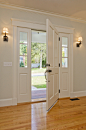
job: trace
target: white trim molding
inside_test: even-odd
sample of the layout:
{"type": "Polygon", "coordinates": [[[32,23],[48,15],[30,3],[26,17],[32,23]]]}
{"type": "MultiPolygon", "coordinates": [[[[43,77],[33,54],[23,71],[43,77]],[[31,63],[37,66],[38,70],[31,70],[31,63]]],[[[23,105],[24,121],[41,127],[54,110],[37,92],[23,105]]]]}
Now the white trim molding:
{"type": "Polygon", "coordinates": [[[86,91],[77,91],[79,92],[74,92],[70,93],[70,98],[73,98],[86,96],[86,91]]]}
{"type": "Polygon", "coordinates": [[[12,98],[8,99],[1,99],[0,102],[0,107],[8,106],[12,106],[12,98]]]}
{"type": "Polygon", "coordinates": [[[0,107],[9,106],[17,105],[17,98],[14,99],[10,98],[8,99],[0,99],[0,107]]]}
{"type": "Polygon", "coordinates": [[[12,105],[17,105],[17,98],[13,98],[12,101],[12,105]]]}
{"type": "Polygon", "coordinates": [[[17,82],[18,76],[17,71],[18,73],[17,59],[16,60],[17,54],[17,27],[15,26],[13,26],[13,105],[17,105],[17,89],[18,83],[17,85],[18,80],[17,82]],[[16,71],[15,72],[15,70],[16,70],[16,71]]]}
{"type": "MultiPolygon", "coordinates": [[[[34,22],[26,20],[20,19],[11,18],[12,24],[13,26],[20,27],[26,27],[27,28],[39,30],[46,31],[46,23],[44,24],[39,22],[38,24],[38,22],[34,22]]],[[[58,26],[54,24],[53,24],[60,34],[61,33],[66,33],[64,32],[72,34],[71,33],[73,34],[74,32],[74,28],[62,26],[58,26]]]]}
{"type": "Polygon", "coordinates": [[[31,22],[29,21],[20,20],[18,19],[19,20],[15,19],[12,18],[11,21],[12,19],[12,25],[14,26],[27,28],[32,29],[41,30],[45,31],[46,30],[46,26],[44,24],[31,22]]]}
{"type": "Polygon", "coordinates": [[[70,21],[74,21],[82,23],[86,23],[86,20],[84,20],[80,18],[74,18],[63,14],[59,14],[52,12],[41,10],[29,8],[18,6],[20,5],[15,5],[11,4],[13,5],[10,4],[0,3],[0,7],[3,8],[5,8],[13,10],[19,10],[31,12],[42,14],[49,15],[56,17],[59,17],[70,20],[70,21]]]}

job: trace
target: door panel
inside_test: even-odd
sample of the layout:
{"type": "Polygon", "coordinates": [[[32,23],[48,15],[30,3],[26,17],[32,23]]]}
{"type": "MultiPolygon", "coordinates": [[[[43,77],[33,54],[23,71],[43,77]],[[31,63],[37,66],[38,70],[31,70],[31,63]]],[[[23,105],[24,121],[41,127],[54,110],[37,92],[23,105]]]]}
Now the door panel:
{"type": "Polygon", "coordinates": [[[47,66],[47,70],[51,70],[53,72],[47,72],[47,105],[46,109],[49,110],[50,106],[51,108],[55,102],[58,98],[59,96],[59,92],[58,94],[59,90],[59,65],[58,67],[59,63],[58,65],[59,58],[58,60],[59,56],[59,52],[58,37],[58,33],[57,31],[51,22],[47,19],[46,24],[47,29],[46,27],[47,35],[47,64],[50,64],[50,66],[47,66]]]}
{"type": "Polygon", "coordinates": [[[64,91],[68,91],[68,73],[62,73],[62,82],[63,80],[62,84],[62,88],[64,91]]]}
{"type": "Polygon", "coordinates": [[[30,102],[31,100],[31,86],[30,88],[31,84],[31,66],[30,57],[31,59],[30,55],[31,45],[30,46],[31,42],[31,30],[29,29],[22,28],[18,28],[18,103],[26,102],[30,102]]]}
{"type": "Polygon", "coordinates": [[[69,43],[70,39],[70,35],[68,34],[61,33],[60,36],[60,40],[61,38],[60,43],[60,98],[63,98],[71,96],[69,94],[69,66],[70,68],[69,59],[70,61],[69,56],[69,50],[70,46],[69,43]]]}
{"type": "Polygon", "coordinates": [[[54,96],[55,95],[58,93],[59,83],[58,85],[59,79],[59,75],[57,74],[55,74],[55,78],[54,82],[56,85],[54,92],[54,96]]]}
{"type": "Polygon", "coordinates": [[[19,77],[19,93],[22,94],[26,94],[27,90],[27,74],[20,74],[19,77]]]}

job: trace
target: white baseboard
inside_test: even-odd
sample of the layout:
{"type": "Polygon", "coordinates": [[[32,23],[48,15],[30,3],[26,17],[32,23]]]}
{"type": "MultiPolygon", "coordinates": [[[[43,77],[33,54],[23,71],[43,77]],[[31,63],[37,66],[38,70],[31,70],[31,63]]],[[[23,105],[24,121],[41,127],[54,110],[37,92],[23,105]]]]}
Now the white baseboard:
{"type": "Polygon", "coordinates": [[[11,106],[12,104],[12,99],[11,98],[9,99],[1,99],[0,102],[0,107],[7,106],[11,106]]]}
{"type": "Polygon", "coordinates": [[[70,98],[80,97],[85,96],[86,96],[86,91],[77,91],[79,92],[74,92],[70,93],[70,98]]]}
{"type": "Polygon", "coordinates": [[[17,98],[13,98],[12,101],[12,105],[17,105],[17,98]]]}
{"type": "MultiPolygon", "coordinates": [[[[1,99],[0,102],[0,107],[9,106],[17,105],[17,98],[11,98],[9,99],[1,99]]],[[[70,93],[70,98],[80,97],[85,96],[86,96],[86,91],[77,91],[79,92],[74,92],[70,93]]]]}
{"type": "Polygon", "coordinates": [[[17,105],[17,98],[12,98],[14,99],[11,98],[9,99],[1,99],[0,102],[0,107],[9,106],[17,105]]]}

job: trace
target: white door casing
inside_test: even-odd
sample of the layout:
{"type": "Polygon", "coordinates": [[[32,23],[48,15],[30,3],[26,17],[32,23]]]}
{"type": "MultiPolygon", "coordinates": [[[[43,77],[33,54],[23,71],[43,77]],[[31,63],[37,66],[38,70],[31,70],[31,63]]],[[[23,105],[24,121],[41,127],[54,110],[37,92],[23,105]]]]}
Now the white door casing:
{"type": "MultiPolygon", "coordinates": [[[[13,53],[14,57],[13,62],[13,78],[14,76],[13,81],[13,105],[17,105],[18,101],[18,77],[19,79],[18,74],[18,61],[19,63],[18,55],[17,50],[18,52],[18,39],[17,41],[18,33],[18,27],[25,28],[35,29],[38,30],[42,30],[46,31],[46,24],[43,24],[39,22],[38,24],[35,22],[28,21],[23,19],[24,20],[18,19],[10,19],[12,20],[13,32],[13,53]]],[[[74,29],[72,28],[65,27],[59,26],[55,26],[59,33],[68,33],[70,36],[70,87],[69,85],[70,89],[70,97],[72,92],[73,94],[73,37],[74,29]]],[[[31,102],[31,96],[30,94],[29,99],[31,102]]],[[[32,87],[28,88],[31,89],[31,88],[32,87]]],[[[31,90],[30,91],[31,93],[31,90]]]]}
{"type": "Polygon", "coordinates": [[[47,70],[51,70],[53,72],[47,72],[47,94],[46,101],[47,99],[46,108],[48,110],[52,107],[55,102],[59,97],[59,42],[57,29],[55,29],[55,28],[51,22],[47,19],[46,21],[46,25],[47,39],[47,64],[50,64],[50,66],[47,66],[47,70]]]}
{"type": "Polygon", "coordinates": [[[31,60],[30,62],[31,56],[31,51],[30,53],[31,47],[31,29],[22,28],[18,28],[18,103],[26,102],[30,102],[31,100],[31,60]],[[25,54],[21,52],[20,54],[20,46],[24,46],[23,47],[27,46],[26,52],[28,53],[25,54]],[[20,67],[20,63],[22,62],[26,63],[23,65],[26,67],[20,67]]]}
{"type": "Polygon", "coordinates": [[[70,97],[70,74],[69,76],[70,72],[69,73],[70,69],[70,34],[60,33],[60,39],[59,46],[60,58],[59,56],[60,60],[60,98],[70,97]]]}

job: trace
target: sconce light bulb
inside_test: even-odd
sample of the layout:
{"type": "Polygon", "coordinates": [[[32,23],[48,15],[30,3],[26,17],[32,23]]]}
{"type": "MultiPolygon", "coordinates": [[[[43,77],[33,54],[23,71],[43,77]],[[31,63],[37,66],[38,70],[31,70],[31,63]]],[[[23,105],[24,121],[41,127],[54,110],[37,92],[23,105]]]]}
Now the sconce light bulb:
{"type": "Polygon", "coordinates": [[[8,33],[8,28],[3,28],[3,33],[8,33]]]}
{"type": "Polygon", "coordinates": [[[78,40],[79,42],[82,41],[82,37],[79,37],[78,40]]]}

